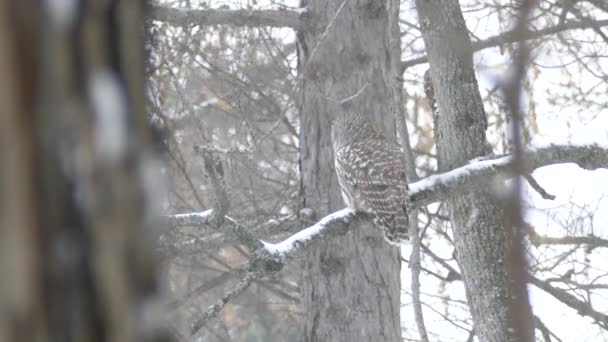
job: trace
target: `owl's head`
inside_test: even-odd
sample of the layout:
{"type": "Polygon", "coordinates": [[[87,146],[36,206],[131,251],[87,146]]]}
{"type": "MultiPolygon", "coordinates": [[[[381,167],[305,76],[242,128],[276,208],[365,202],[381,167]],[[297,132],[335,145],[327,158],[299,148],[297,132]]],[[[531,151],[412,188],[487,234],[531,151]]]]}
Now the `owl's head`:
{"type": "Polygon", "coordinates": [[[368,116],[361,113],[346,112],[338,115],[331,123],[331,133],[334,152],[345,146],[354,142],[365,139],[377,134],[381,134],[381,133],[368,116]]]}

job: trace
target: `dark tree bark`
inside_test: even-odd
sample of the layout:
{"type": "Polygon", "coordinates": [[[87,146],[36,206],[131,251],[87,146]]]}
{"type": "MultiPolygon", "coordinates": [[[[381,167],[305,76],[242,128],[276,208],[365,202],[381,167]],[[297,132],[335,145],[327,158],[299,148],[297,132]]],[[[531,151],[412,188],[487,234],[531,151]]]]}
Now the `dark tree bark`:
{"type": "MultiPolygon", "coordinates": [[[[330,131],[330,121],[338,112],[346,109],[363,112],[371,116],[389,137],[395,138],[395,119],[393,113],[401,106],[399,94],[395,94],[394,82],[398,82],[399,60],[393,61],[391,31],[388,14],[395,10],[386,8],[387,2],[360,0],[342,1],[311,0],[302,4],[307,7],[309,17],[314,19],[314,28],[298,34],[299,46],[299,71],[302,78],[300,98],[301,126],[300,138],[301,194],[303,207],[313,208],[316,215],[323,215],[344,207],[334,170],[330,131]]],[[[307,341],[400,341],[400,266],[399,249],[385,242],[381,231],[369,223],[363,223],[350,229],[346,235],[331,237],[311,249],[304,258],[305,267],[302,289],[305,324],[303,339],[307,341]]],[[[398,0],[389,3],[398,9],[398,0]]]]}
{"type": "MultiPolygon", "coordinates": [[[[479,190],[458,196],[452,196],[447,199],[454,232],[456,252],[462,272],[474,323],[475,332],[481,341],[533,341],[533,331],[527,326],[533,322],[524,284],[513,277],[514,262],[513,258],[514,236],[502,206],[497,205],[497,200],[490,190],[497,188],[488,182],[484,191],[479,190]]],[[[435,94],[439,106],[438,125],[435,129],[439,159],[440,171],[446,171],[463,165],[472,159],[492,153],[485,136],[486,118],[473,66],[471,44],[458,1],[427,1],[417,0],[416,3],[428,56],[435,94]]]]}
{"type": "Polygon", "coordinates": [[[0,289],[0,341],[157,341],[164,339],[154,325],[143,320],[145,304],[155,292],[156,269],[149,236],[154,197],[149,192],[157,183],[150,165],[155,160],[148,148],[149,137],[143,102],[144,62],[142,38],[143,28],[143,3],[136,1],[84,1],[72,2],[0,1],[0,73],[3,79],[0,94],[0,165],[0,272],[2,279],[0,289]]]}

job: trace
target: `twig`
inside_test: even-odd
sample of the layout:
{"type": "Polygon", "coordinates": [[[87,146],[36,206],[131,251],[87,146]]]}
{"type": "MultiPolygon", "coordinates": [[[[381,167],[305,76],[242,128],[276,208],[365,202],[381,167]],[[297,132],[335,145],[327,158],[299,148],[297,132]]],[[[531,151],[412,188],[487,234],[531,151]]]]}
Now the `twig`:
{"type": "Polygon", "coordinates": [[[307,29],[306,10],[240,10],[218,9],[211,9],[199,10],[195,9],[175,8],[155,5],[149,7],[149,12],[152,19],[161,21],[176,25],[184,26],[191,25],[227,25],[253,27],[263,26],[278,27],[288,27],[296,29],[307,29]]]}
{"type": "Polygon", "coordinates": [[[561,302],[574,309],[582,316],[588,316],[595,320],[596,323],[604,329],[608,330],[608,315],[595,310],[591,305],[580,300],[566,291],[552,286],[546,282],[534,277],[533,275],[528,275],[528,282],[540,289],[550,294],[561,302]]]}
{"type": "MultiPolygon", "coordinates": [[[[582,21],[570,21],[545,28],[540,30],[530,31],[526,31],[524,37],[514,35],[514,31],[508,31],[481,41],[473,42],[472,45],[472,50],[475,52],[491,47],[499,46],[500,45],[520,41],[521,39],[526,40],[537,39],[549,35],[569,30],[578,29],[583,29],[608,26],[608,20],[600,20],[596,21],[588,20],[582,21]]],[[[427,56],[426,55],[419,57],[410,59],[402,62],[401,67],[403,72],[410,67],[428,62],[427,56]]]]}
{"type": "MultiPolygon", "coordinates": [[[[422,302],[420,296],[420,270],[421,272],[420,256],[421,236],[420,236],[417,222],[410,222],[411,225],[410,230],[412,242],[412,249],[410,258],[411,276],[411,286],[413,306],[415,320],[418,331],[422,342],[428,342],[428,333],[425,326],[422,308],[422,302]]],[[[432,218],[429,216],[425,229],[432,223],[432,218]]],[[[417,215],[413,217],[417,218],[417,215]]]]}
{"type": "Polygon", "coordinates": [[[262,276],[262,272],[258,270],[250,270],[245,275],[237,284],[233,289],[225,293],[218,301],[218,302],[208,307],[208,310],[191,325],[191,334],[194,335],[206,324],[209,319],[216,317],[226,304],[246,290],[253,282],[262,276]]]}
{"type": "Polygon", "coordinates": [[[354,99],[360,95],[369,85],[369,82],[366,82],[363,87],[362,87],[354,94],[345,98],[338,100],[329,97],[325,95],[321,94],[320,95],[327,100],[336,104],[344,104],[354,99]]]}
{"type": "Polygon", "coordinates": [[[216,225],[212,225],[214,218],[217,215],[215,209],[210,209],[202,212],[172,215],[167,216],[168,224],[172,226],[190,226],[211,225],[216,229],[228,235],[233,237],[236,242],[244,244],[252,250],[256,250],[263,246],[261,242],[256,238],[251,233],[247,228],[229,216],[224,216],[224,220],[221,229],[218,229],[216,225]]]}
{"type": "Polygon", "coordinates": [[[587,250],[591,250],[598,247],[608,247],[608,240],[593,235],[583,236],[574,236],[552,237],[538,234],[531,225],[526,224],[525,227],[531,244],[535,246],[544,245],[587,245],[587,250]]]}
{"type": "Polygon", "coordinates": [[[330,21],[321,35],[317,43],[308,57],[308,61],[306,65],[305,65],[300,73],[302,76],[304,73],[304,71],[307,67],[309,63],[313,60],[316,53],[321,44],[326,38],[331,28],[334,24],[337,18],[346,4],[349,0],[343,0],[343,1],[338,8],[334,14],[334,15],[330,21]]]}
{"type": "Polygon", "coordinates": [[[551,200],[555,200],[556,196],[550,194],[541,186],[531,174],[528,173],[523,175],[526,180],[531,187],[544,199],[551,200]]]}

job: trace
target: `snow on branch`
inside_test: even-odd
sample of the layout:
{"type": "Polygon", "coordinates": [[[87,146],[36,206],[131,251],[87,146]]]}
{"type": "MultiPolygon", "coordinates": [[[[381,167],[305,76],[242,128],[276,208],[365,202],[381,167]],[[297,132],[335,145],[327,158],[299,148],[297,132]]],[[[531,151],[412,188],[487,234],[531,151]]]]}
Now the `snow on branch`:
{"type": "MultiPolygon", "coordinates": [[[[500,174],[508,175],[511,169],[511,155],[505,156],[489,157],[482,160],[477,160],[459,168],[443,173],[427,177],[419,181],[409,184],[412,207],[417,208],[443,199],[447,196],[469,191],[477,186],[484,186],[494,177],[500,174]]],[[[248,229],[229,216],[225,216],[225,224],[227,233],[233,235],[239,242],[244,243],[256,250],[262,247],[270,254],[284,258],[289,256],[304,246],[312,243],[326,234],[342,228],[353,220],[355,213],[349,209],[343,209],[325,217],[315,224],[293,235],[282,242],[275,244],[262,242],[254,238],[248,229]]],[[[550,145],[545,147],[535,148],[525,150],[523,158],[527,168],[530,172],[540,167],[564,163],[575,163],[584,169],[593,170],[599,168],[608,168],[608,147],[596,145],[550,145]]],[[[196,213],[173,215],[167,217],[169,224],[173,226],[189,226],[206,225],[212,223],[214,211],[210,209],[200,213],[196,213]]]]}
{"type": "MultiPolygon", "coordinates": [[[[218,229],[230,236],[237,242],[244,244],[254,250],[262,247],[262,243],[252,235],[248,228],[242,225],[231,217],[225,215],[221,225],[218,229]]],[[[210,209],[200,212],[172,215],[168,215],[166,218],[169,225],[174,227],[187,226],[199,226],[213,224],[216,219],[214,209],[210,209]]]]}
{"type": "MultiPolygon", "coordinates": [[[[277,243],[270,243],[257,240],[249,230],[227,215],[218,229],[232,235],[240,242],[251,248],[253,256],[248,265],[244,270],[246,276],[231,290],[226,293],[217,303],[209,307],[207,312],[192,324],[192,333],[196,334],[207,321],[216,316],[229,301],[240,294],[261,277],[275,274],[303,250],[329,235],[343,234],[347,231],[351,223],[359,217],[353,210],[346,208],[327,215],[316,223],[277,243]]],[[[444,173],[428,177],[417,182],[409,184],[412,207],[414,209],[452,195],[472,190],[478,186],[482,186],[499,174],[510,175],[512,157],[508,155],[487,158],[473,161],[467,165],[444,173]]],[[[563,163],[574,163],[585,169],[592,170],[599,168],[608,168],[608,147],[596,145],[552,145],[544,147],[524,150],[523,159],[529,172],[540,167],[563,163]]],[[[166,217],[172,226],[191,226],[212,224],[214,220],[214,210],[210,209],[200,213],[173,215],[166,217]]],[[[540,282],[532,280],[533,284],[539,286],[540,282]]]]}
{"type": "Polygon", "coordinates": [[[293,256],[297,252],[307,245],[313,243],[326,235],[348,227],[349,223],[355,218],[356,212],[348,208],[346,208],[327,215],[315,224],[298,232],[281,242],[275,244],[262,242],[267,252],[276,257],[289,258],[293,256]]]}
{"type": "MultiPolygon", "coordinates": [[[[468,191],[478,185],[483,185],[500,173],[507,174],[511,169],[512,156],[508,155],[479,161],[474,161],[466,165],[444,173],[427,177],[409,185],[411,202],[415,208],[440,200],[451,194],[455,194],[468,191]]],[[[608,168],[608,147],[596,145],[550,145],[545,147],[525,149],[523,157],[527,170],[531,171],[544,166],[566,163],[574,163],[583,169],[592,170],[599,168],[608,168]]]]}
{"type": "Polygon", "coordinates": [[[306,28],[306,11],[302,10],[298,11],[294,10],[241,10],[219,9],[207,9],[203,10],[193,9],[175,8],[155,5],[150,7],[149,14],[152,19],[180,26],[193,25],[227,25],[253,27],[261,26],[280,27],[287,27],[301,30],[306,28]]]}

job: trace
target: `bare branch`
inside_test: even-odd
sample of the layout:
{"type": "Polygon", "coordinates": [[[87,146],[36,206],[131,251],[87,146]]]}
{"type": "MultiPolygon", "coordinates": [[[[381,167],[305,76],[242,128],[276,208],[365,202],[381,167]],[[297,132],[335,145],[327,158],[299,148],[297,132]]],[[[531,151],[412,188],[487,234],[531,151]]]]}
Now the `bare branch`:
{"type": "Polygon", "coordinates": [[[528,282],[540,289],[550,294],[561,302],[574,309],[581,315],[590,317],[595,320],[597,324],[603,328],[608,330],[608,315],[597,311],[588,303],[582,301],[566,291],[552,286],[548,283],[537,278],[529,274],[528,278],[528,282]]]}
{"type": "Polygon", "coordinates": [[[542,186],[541,186],[531,174],[524,174],[523,176],[531,187],[544,199],[549,200],[554,200],[557,196],[549,194],[542,186]]]}
{"type": "MultiPolygon", "coordinates": [[[[528,40],[535,39],[565,31],[577,29],[597,28],[601,27],[608,26],[608,20],[599,20],[595,21],[591,20],[584,20],[580,21],[570,21],[548,27],[544,29],[526,32],[524,36],[523,40],[528,40]]],[[[514,31],[507,31],[507,32],[494,36],[488,38],[482,41],[472,42],[472,50],[475,52],[488,48],[510,43],[521,41],[521,35],[517,35],[514,31]]],[[[403,61],[401,64],[402,71],[410,67],[417,65],[422,64],[427,62],[427,55],[403,61]]]]}
{"type": "Polygon", "coordinates": [[[209,306],[207,312],[201,317],[194,322],[191,327],[191,331],[193,335],[197,333],[206,323],[210,319],[217,316],[221,310],[225,307],[226,304],[246,290],[254,281],[260,278],[262,274],[258,271],[252,271],[248,271],[245,275],[237,284],[233,289],[229,291],[213,305],[209,306]]]}
{"type": "Polygon", "coordinates": [[[284,10],[242,10],[214,9],[198,10],[192,9],[174,8],[162,6],[151,6],[149,10],[149,15],[152,19],[169,23],[177,26],[198,25],[227,25],[251,27],[263,26],[276,27],[286,27],[301,30],[306,29],[306,11],[284,10]]]}
{"type": "MultiPolygon", "coordinates": [[[[248,229],[229,216],[225,216],[220,230],[224,232],[229,236],[233,237],[237,241],[244,244],[252,250],[255,250],[262,247],[262,243],[252,235],[248,229]]],[[[192,226],[209,225],[215,223],[215,210],[210,209],[199,213],[193,213],[170,215],[166,217],[170,226],[192,226]]]]}
{"type": "Polygon", "coordinates": [[[586,245],[588,250],[591,250],[597,247],[608,247],[608,240],[593,235],[581,236],[574,236],[552,237],[538,234],[531,225],[526,225],[527,233],[531,244],[535,246],[544,245],[586,245]]]}

